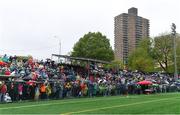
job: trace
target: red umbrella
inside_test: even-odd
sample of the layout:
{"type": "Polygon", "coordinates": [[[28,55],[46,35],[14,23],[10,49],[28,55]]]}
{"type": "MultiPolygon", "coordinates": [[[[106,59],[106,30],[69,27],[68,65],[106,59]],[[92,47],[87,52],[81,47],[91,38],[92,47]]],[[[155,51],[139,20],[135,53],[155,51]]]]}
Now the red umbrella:
{"type": "Polygon", "coordinates": [[[37,82],[35,81],[33,81],[29,80],[31,81],[29,81],[25,83],[29,85],[33,85],[37,82]]]}
{"type": "Polygon", "coordinates": [[[2,61],[0,61],[0,66],[4,66],[8,64],[2,61]]]}
{"type": "Polygon", "coordinates": [[[151,85],[153,83],[150,81],[145,80],[143,81],[137,82],[137,84],[142,85],[151,85]]]}

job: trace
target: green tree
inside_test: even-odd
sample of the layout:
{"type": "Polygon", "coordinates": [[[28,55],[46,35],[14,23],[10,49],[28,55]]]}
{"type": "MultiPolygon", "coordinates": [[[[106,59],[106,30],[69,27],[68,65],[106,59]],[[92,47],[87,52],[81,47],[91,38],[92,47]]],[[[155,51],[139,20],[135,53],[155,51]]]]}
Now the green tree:
{"type": "Polygon", "coordinates": [[[171,70],[170,67],[173,63],[173,40],[171,34],[163,34],[154,38],[153,56],[154,60],[156,60],[156,61],[159,65],[163,71],[168,72],[172,72],[172,68],[171,70]]]}
{"type": "Polygon", "coordinates": [[[152,57],[151,56],[152,47],[152,43],[150,38],[145,39],[147,38],[143,39],[140,41],[138,46],[136,50],[135,50],[129,55],[128,62],[128,68],[132,70],[137,70],[147,72],[152,72],[154,69],[154,62],[152,57]]]}
{"type": "Polygon", "coordinates": [[[107,61],[112,61],[114,58],[114,53],[111,46],[110,45],[109,39],[107,39],[107,37],[103,35],[99,32],[88,32],[90,33],[86,34],[81,38],[80,39],[74,46],[73,49],[71,56],[79,57],[90,58],[102,60],[107,61]]]}
{"type": "MultiPolygon", "coordinates": [[[[180,45],[177,45],[180,44],[180,34],[178,34],[176,35],[177,69],[179,74],[180,73],[180,45]]],[[[174,65],[173,66],[172,68],[174,73],[174,65]]],[[[174,56],[173,59],[174,59],[174,56]]],[[[174,62],[174,60],[173,61],[174,62]]],[[[174,64],[174,63],[173,63],[174,64]]]]}
{"type": "MultiPolygon", "coordinates": [[[[174,63],[173,44],[173,38],[171,34],[165,33],[167,34],[162,34],[158,36],[153,39],[144,39],[141,41],[140,41],[139,45],[135,51],[129,56],[128,61],[128,65],[130,69],[135,70],[151,71],[151,70],[168,72],[169,73],[173,73],[174,71],[174,63]]],[[[176,44],[177,60],[177,64],[178,70],[180,73],[180,45],[177,44],[180,44],[180,35],[178,34],[177,33],[176,40],[176,44]]]]}
{"type": "Polygon", "coordinates": [[[110,64],[106,64],[105,63],[104,68],[111,69],[116,69],[116,70],[124,68],[124,66],[122,62],[121,61],[113,60],[110,64]]]}

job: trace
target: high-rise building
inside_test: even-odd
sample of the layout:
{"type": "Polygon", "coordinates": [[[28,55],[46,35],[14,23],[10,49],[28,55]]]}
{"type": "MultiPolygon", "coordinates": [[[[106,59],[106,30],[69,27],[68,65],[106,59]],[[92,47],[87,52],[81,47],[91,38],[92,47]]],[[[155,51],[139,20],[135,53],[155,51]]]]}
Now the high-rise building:
{"type": "Polygon", "coordinates": [[[133,7],[129,9],[128,8],[128,13],[123,13],[119,15],[114,18],[114,32],[115,42],[114,46],[115,52],[115,59],[123,61],[124,64],[127,64],[128,55],[136,48],[140,39],[144,38],[148,38],[149,36],[149,20],[138,16],[138,9],[133,7]]]}

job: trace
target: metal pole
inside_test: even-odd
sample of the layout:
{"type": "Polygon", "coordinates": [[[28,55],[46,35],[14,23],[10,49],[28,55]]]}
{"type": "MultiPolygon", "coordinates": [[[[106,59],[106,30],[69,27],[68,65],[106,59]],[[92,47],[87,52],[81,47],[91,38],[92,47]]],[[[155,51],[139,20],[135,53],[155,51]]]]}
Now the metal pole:
{"type": "MultiPolygon", "coordinates": [[[[59,55],[61,55],[61,39],[59,38],[57,37],[59,36],[55,36],[53,37],[57,39],[58,38],[59,40],[59,55]]],[[[58,63],[60,63],[60,57],[58,55],[58,63]]]]}
{"type": "Polygon", "coordinates": [[[89,76],[90,72],[90,63],[88,58],[88,79],[90,75],[89,76]]]}
{"type": "MultiPolygon", "coordinates": [[[[61,55],[61,39],[59,39],[59,55],[61,55]]],[[[58,59],[58,60],[60,64],[60,56],[58,59]]]]}
{"type": "Polygon", "coordinates": [[[174,48],[173,46],[174,52],[174,77],[177,79],[178,78],[177,67],[176,52],[176,26],[173,22],[172,24],[172,28],[171,26],[173,38],[173,44],[174,48]]]}

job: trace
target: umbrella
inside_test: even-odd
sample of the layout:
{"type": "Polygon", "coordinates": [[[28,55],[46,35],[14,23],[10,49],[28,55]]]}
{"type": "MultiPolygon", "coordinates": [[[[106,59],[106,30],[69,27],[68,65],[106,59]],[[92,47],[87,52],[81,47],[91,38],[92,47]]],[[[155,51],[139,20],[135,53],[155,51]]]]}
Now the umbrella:
{"type": "Polygon", "coordinates": [[[163,84],[168,84],[170,83],[166,80],[162,81],[163,84]]]}
{"type": "Polygon", "coordinates": [[[8,64],[2,61],[0,61],[0,66],[4,66],[8,64]]]}
{"type": "Polygon", "coordinates": [[[180,83],[178,82],[174,83],[178,86],[180,86],[180,83]]]}
{"type": "Polygon", "coordinates": [[[152,86],[157,87],[160,85],[158,84],[152,84],[152,86]]]}
{"type": "Polygon", "coordinates": [[[150,80],[154,83],[158,82],[155,80],[154,80],[150,80]]]}
{"type": "Polygon", "coordinates": [[[152,89],[145,89],[146,92],[152,92],[152,89]]]}
{"type": "Polygon", "coordinates": [[[142,85],[151,85],[153,83],[150,81],[145,80],[143,81],[137,82],[137,84],[142,85]]]}
{"type": "Polygon", "coordinates": [[[26,82],[24,80],[20,79],[16,79],[15,82],[26,82]]]}
{"type": "Polygon", "coordinates": [[[29,85],[33,85],[37,82],[35,81],[29,80],[31,81],[28,81],[25,83],[29,85]]]}
{"type": "Polygon", "coordinates": [[[33,79],[29,76],[27,76],[23,78],[23,80],[28,81],[28,80],[32,80],[33,79]]]}

